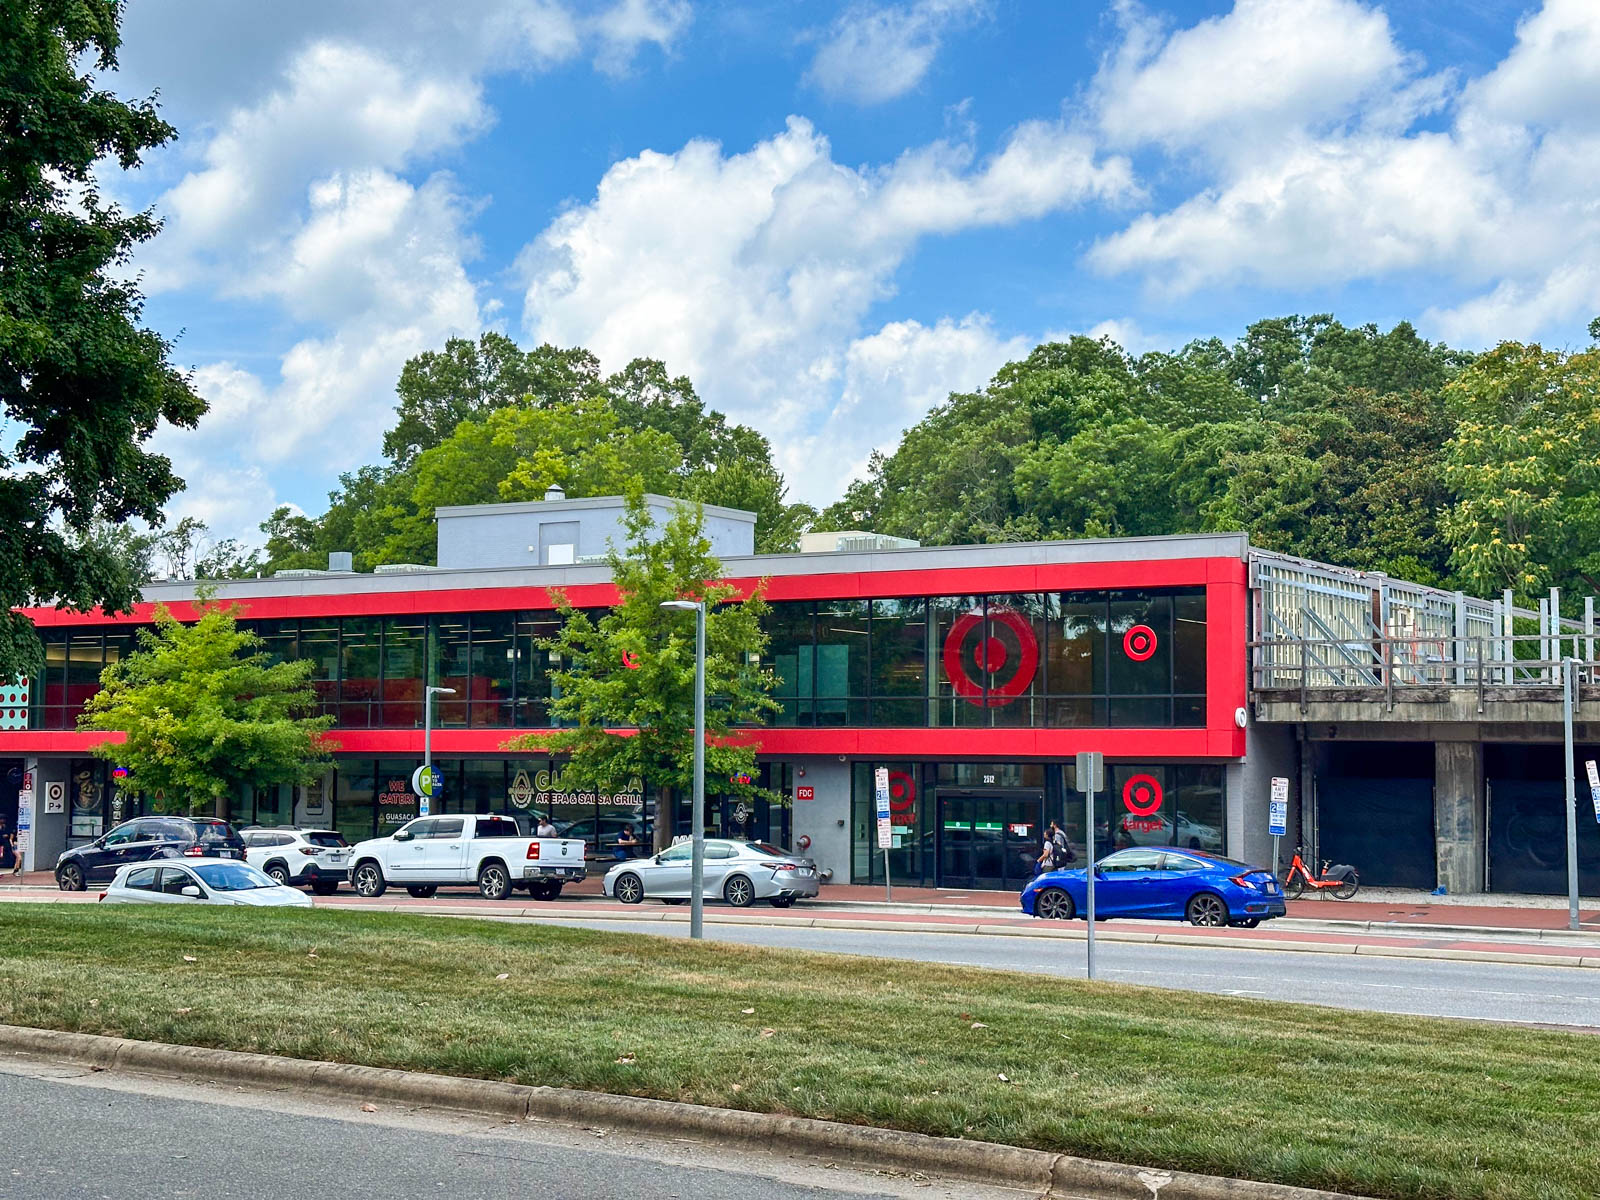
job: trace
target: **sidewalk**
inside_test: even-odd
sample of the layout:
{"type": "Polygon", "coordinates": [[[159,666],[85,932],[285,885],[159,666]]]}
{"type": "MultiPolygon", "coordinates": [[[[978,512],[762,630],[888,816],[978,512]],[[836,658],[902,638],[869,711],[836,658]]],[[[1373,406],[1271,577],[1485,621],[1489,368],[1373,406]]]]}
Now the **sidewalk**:
{"type": "MultiPolygon", "coordinates": [[[[1280,928],[1327,926],[1380,930],[1400,926],[1453,930],[1537,934],[1548,931],[1559,934],[1568,931],[1568,906],[1566,897],[1494,894],[1435,897],[1426,892],[1391,889],[1364,889],[1356,900],[1340,901],[1324,895],[1288,902],[1288,917],[1277,923],[1280,928]]],[[[881,886],[826,884],[817,900],[801,904],[798,911],[821,908],[892,914],[984,915],[992,919],[1021,918],[1017,896],[1010,892],[894,887],[890,902],[881,886]]],[[[20,876],[0,875],[0,893],[58,890],[50,872],[33,872],[20,876]]],[[[599,873],[581,883],[564,888],[560,903],[613,904],[603,899],[599,873]]],[[[1600,937],[1600,898],[1588,897],[1580,908],[1580,927],[1585,932],[1600,937]]],[[[460,891],[448,899],[466,901],[469,894],[460,891]]],[[[354,900],[348,888],[340,888],[339,897],[354,900]]]]}

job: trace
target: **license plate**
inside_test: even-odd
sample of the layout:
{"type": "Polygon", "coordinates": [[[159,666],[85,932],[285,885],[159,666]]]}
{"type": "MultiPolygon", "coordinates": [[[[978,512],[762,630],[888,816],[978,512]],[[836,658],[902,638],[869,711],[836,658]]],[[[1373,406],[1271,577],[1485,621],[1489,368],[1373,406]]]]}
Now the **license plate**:
{"type": "Polygon", "coordinates": [[[345,860],[345,855],[341,853],[334,853],[327,856],[327,863],[330,865],[341,865],[345,860]]]}
{"type": "Polygon", "coordinates": [[[815,873],[810,869],[802,868],[797,871],[798,875],[802,877],[811,877],[815,873]]]}

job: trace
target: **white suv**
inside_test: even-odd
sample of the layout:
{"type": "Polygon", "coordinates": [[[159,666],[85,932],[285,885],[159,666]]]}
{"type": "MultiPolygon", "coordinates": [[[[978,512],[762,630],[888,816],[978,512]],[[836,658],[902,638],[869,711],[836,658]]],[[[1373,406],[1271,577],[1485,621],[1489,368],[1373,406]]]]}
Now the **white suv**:
{"type": "Polygon", "coordinates": [[[317,895],[331,895],[341,882],[347,881],[350,867],[350,847],[343,835],[336,831],[281,826],[269,828],[249,828],[239,831],[244,843],[246,861],[281,884],[292,886],[309,885],[317,895]]]}

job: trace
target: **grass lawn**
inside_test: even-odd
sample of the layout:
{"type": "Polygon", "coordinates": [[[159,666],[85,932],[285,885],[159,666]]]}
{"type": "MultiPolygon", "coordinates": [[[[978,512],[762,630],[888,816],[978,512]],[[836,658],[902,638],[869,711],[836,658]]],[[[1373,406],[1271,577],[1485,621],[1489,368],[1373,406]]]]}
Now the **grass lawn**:
{"type": "Polygon", "coordinates": [[[1600,1038],[1496,1026],[1388,1016],[1022,975],[503,923],[333,911],[187,910],[0,904],[0,1022],[648,1096],[991,1140],[1114,1160],[1395,1197],[1593,1197],[1600,1187],[1600,1038]]]}

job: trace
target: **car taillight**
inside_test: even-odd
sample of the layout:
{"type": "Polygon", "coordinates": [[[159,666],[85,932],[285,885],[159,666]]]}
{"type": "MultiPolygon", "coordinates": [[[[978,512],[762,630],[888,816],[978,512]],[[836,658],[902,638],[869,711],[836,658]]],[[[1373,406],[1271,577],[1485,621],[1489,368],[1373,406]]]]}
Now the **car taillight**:
{"type": "Polygon", "coordinates": [[[540,843],[537,841],[531,841],[527,849],[526,858],[529,860],[536,860],[540,859],[540,843]]]}
{"type": "Polygon", "coordinates": [[[786,862],[777,862],[770,861],[759,864],[774,871],[793,871],[798,869],[798,864],[786,862]]]}
{"type": "Polygon", "coordinates": [[[1230,878],[1230,882],[1237,886],[1254,889],[1256,885],[1252,879],[1247,874],[1242,874],[1230,878]]]}
{"type": "Polygon", "coordinates": [[[320,852],[320,848],[309,846],[302,846],[298,848],[302,854],[308,856],[315,856],[320,852]]]}
{"type": "Polygon", "coordinates": [[[184,856],[201,857],[206,856],[206,851],[201,845],[192,845],[184,850],[184,856]]]}
{"type": "Polygon", "coordinates": [[[98,896],[98,901],[104,901],[109,893],[105,892],[101,892],[98,896]]]}

